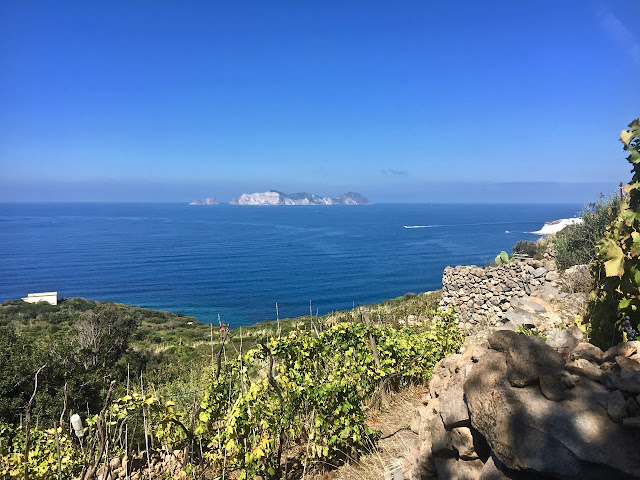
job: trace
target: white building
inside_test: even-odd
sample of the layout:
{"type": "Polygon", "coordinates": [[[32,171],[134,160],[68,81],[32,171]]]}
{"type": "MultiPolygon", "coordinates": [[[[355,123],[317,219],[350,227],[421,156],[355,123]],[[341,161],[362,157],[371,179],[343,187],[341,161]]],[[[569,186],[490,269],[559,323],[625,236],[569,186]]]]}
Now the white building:
{"type": "Polygon", "coordinates": [[[22,298],[23,301],[30,303],[46,302],[52,305],[57,305],[57,292],[44,292],[40,293],[29,293],[27,297],[22,298]]]}

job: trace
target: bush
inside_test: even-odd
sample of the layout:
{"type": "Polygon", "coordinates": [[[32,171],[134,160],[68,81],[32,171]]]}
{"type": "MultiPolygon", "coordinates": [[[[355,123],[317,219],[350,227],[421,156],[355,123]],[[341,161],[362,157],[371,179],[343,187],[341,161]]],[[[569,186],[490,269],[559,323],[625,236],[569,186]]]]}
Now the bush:
{"type": "Polygon", "coordinates": [[[560,288],[562,292],[569,293],[589,293],[593,282],[587,265],[576,265],[566,270],[562,275],[560,279],[560,288]]]}
{"type": "Polygon", "coordinates": [[[575,265],[588,264],[596,258],[596,243],[604,237],[607,226],[617,217],[620,207],[620,200],[618,196],[612,195],[604,202],[602,196],[597,203],[590,203],[586,209],[582,211],[580,217],[583,221],[582,223],[571,225],[556,234],[554,243],[556,256],[556,264],[561,271],[575,265]]]}
{"type": "Polygon", "coordinates": [[[536,242],[521,240],[514,245],[512,249],[514,254],[521,254],[526,255],[530,257],[534,257],[538,251],[538,245],[536,242]]]}

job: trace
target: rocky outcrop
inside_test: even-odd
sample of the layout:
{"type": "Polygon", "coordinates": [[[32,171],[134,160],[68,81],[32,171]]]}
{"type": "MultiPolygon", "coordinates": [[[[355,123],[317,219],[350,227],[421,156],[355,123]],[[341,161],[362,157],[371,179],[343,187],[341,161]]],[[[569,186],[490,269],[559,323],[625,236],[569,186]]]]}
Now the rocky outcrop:
{"type": "Polygon", "coordinates": [[[623,479],[640,478],[640,457],[638,453],[640,432],[640,342],[625,342],[605,352],[580,340],[579,329],[575,328],[565,335],[547,339],[535,336],[527,336],[504,330],[493,332],[486,341],[467,347],[463,353],[447,357],[436,365],[422,407],[415,412],[411,426],[420,438],[403,463],[402,478],[414,480],[429,478],[452,479],[477,479],[582,478],[591,479],[610,478],[623,479]]]}
{"type": "Polygon", "coordinates": [[[335,198],[325,198],[304,192],[302,193],[286,194],[276,191],[268,191],[266,192],[247,194],[245,193],[231,200],[230,205],[370,205],[371,203],[367,198],[358,193],[350,192],[341,195],[335,198]]]}
{"type": "Polygon", "coordinates": [[[220,203],[213,197],[209,197],[211,198],[206,198],[204,201],[200,200],[192,201],[194,202],[189,203],[189,205],[204,205],[209,206],[213,205],[217,205],[220,203]]]}

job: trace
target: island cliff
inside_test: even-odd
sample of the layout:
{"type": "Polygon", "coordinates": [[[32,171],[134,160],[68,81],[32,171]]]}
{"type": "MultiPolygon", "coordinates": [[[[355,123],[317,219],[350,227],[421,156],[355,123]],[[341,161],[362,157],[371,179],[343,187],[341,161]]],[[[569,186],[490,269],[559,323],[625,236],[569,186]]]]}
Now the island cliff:
{"type": "Polygon", "coordinates": [[[218,205],[219,203],[215,197],[209,197],[211,198],[206,198],[204,201],[200,200],[196,200],[188,204],[191,205],[204,205],[208,206],[213,205],[218,205]]]}
{"type": "Polygon", "coordinates": [[[249,194],[245,193],[231,200],[230,205],[371,205],[372,203],[365,197],[359,193],[351,192],[346,193],[334,198],[325,198],[305,192],[301,193],[286,194],[273,190],[269,191],[249,194]]]}

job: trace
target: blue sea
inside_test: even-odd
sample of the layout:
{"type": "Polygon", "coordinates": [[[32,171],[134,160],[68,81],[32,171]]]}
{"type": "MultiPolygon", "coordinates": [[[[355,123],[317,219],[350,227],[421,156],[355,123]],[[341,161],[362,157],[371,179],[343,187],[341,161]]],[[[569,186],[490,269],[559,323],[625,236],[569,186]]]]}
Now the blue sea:
{"type": "Polygon", "coordinates": [[[299,316],[311,312],[321,314],[392,298],[408,293],[441,289],[442,270],[448,265],[486,265],[502,250],[509,252],[518,239],[535,240],[539,237],[524,232],[539,230],[546,221],[578,215],[583,205],[506,205],[384,204],[368,206],[193,206],[174,204],[1,204],[0,209],[0,301],[20,298],[30,292],[57,291],[60,296],[103,300],[183,313],[205,322],[217,322],[218,316],[233,327],[276,318],[276,301],[280,318],[299,316]]]}

